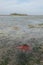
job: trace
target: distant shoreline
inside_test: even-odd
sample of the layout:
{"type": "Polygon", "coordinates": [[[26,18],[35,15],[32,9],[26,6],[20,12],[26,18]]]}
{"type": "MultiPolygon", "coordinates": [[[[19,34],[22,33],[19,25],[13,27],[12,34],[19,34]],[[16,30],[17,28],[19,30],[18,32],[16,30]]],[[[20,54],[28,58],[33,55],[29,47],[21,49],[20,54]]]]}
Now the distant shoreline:
{"type": "Polygon", "coordinates": [[[11,15],[0,15],[1,16],[43,16],[43,15],[15,15],[9,14],[11,15]]]}
{"type": "Polygon", "coordinates": [[[1,16],[28,16],[28,14],[20,14],[16,13],[12,13],[10,14],[6,15],[8,14],[4,15],[5,14],[0,15],[1,16]]]}
{"type": "Polygon", "coordinates": [[[11,15],[15,16],[13,15],[18,16],[27,16],[29,15],[25,14],[14,13],[9,14],[11,15]]]}
{"type": "Polygon", "coordinates": [[[27,15],[0,15],[1,16],[29,16],[27,15]]]}

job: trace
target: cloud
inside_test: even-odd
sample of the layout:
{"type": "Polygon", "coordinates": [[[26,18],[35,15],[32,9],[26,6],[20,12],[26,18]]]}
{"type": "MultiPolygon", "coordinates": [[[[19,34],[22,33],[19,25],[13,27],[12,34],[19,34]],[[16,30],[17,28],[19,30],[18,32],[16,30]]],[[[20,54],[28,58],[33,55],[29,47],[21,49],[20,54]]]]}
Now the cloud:
{"type": "Polygon", "coordinates": [[[20,13],[35,14],[43,14],[43,0],[1,0],[0,3],[0,14],[7,14],[15,12],[20,13]]]}

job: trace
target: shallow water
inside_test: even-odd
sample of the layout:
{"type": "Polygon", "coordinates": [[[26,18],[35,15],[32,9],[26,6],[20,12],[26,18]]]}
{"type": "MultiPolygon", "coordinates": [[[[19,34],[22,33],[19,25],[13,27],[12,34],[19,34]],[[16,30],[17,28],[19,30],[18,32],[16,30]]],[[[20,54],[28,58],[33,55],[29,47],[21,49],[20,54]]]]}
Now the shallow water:
{"type": "Polygon", "coordinates": [[[34,25],[34,26],[38,24],[43,24],[43,16],[0,16],[0,35],[15,36],[15,37],[22,36],[25,34],[27,34],[31,35],[31,34],[35,36],[37,35],[40,36],[38,35],[43,36],[43,28],[29,28],[28,25],[34,25]]]}
{"type": "Polygon", "coordinates": [[[0,65],[15,65],[13,64],[17,65],[21,65],[21,61],[22,63],[22,65],[23,65],[23,63],[26,65],[43,65],[43,16],[0,16],[0,65]],[[26,44],[30,45],[32,49],[31,53],[28,52],[30,51],[26,52],[26,56],[23,52],[23,55],[19,49],[17,49],[15,48],[19,45],[23,45],[21,44],[26,44]],[[28,58],[29,63],[25,61],[27,61],[27,60],[28,58]],[[30,58],[32,59],[29,59],[30,58]]]}

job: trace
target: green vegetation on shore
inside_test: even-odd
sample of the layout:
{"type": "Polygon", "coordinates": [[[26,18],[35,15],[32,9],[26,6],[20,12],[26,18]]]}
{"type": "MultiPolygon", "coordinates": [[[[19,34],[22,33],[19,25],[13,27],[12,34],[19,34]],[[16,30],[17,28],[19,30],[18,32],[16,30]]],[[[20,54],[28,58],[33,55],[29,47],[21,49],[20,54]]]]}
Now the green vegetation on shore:
{"type": "Polygon", "coordinates": [[[16,13],[12,13],[9,15],[20,16],[29,16],[26,14],[20,14],[16,13]]]}

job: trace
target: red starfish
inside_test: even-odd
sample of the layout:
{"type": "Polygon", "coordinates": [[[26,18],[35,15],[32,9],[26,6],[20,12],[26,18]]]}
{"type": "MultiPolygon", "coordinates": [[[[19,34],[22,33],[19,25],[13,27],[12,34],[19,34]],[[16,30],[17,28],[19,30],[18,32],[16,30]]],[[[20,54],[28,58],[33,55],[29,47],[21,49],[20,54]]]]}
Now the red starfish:
{"type": "Polygon", "coordinates": [[[15,47],[23,51],[29,51],[33,49],[28,45],[26,44],[23,45],[15,47]]]}

